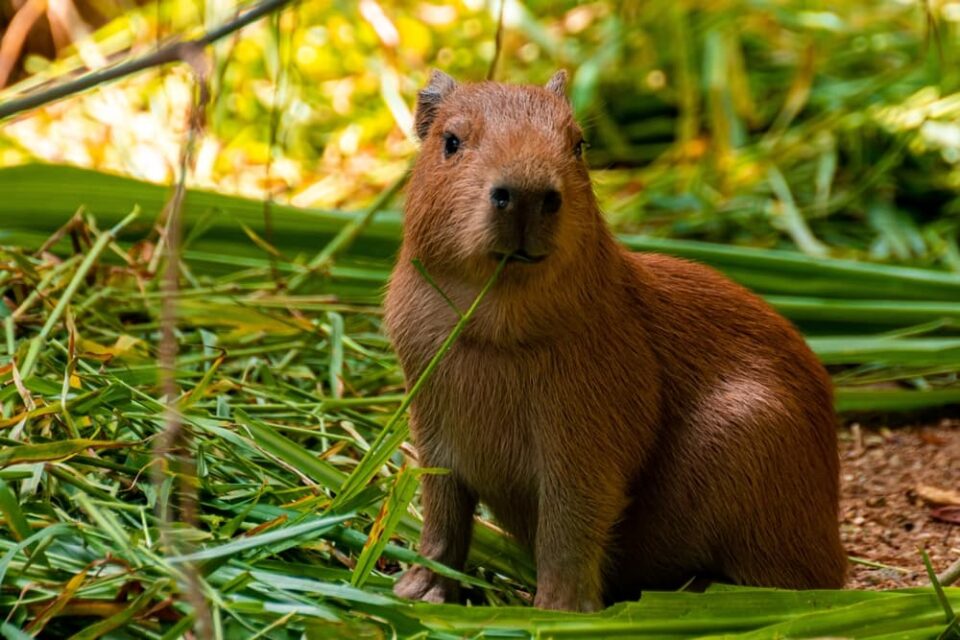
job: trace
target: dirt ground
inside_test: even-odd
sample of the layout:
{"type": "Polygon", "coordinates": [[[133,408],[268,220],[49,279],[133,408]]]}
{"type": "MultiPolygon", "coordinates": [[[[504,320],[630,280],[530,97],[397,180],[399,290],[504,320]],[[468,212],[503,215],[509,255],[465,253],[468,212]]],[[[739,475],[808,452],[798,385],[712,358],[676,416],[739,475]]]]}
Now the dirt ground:
{"type": "Polygon", "coordinates": [[[918,548],[925,547],[937,572],[941,572],[960,556],[960,419],[942,419],[931,424],[880,428],[850,424],[841,433],[841,535],[849,556],[885,566],[871,566],[858,562],[851,565],[848,587],[880,589],[930,584],[918,548]]]}

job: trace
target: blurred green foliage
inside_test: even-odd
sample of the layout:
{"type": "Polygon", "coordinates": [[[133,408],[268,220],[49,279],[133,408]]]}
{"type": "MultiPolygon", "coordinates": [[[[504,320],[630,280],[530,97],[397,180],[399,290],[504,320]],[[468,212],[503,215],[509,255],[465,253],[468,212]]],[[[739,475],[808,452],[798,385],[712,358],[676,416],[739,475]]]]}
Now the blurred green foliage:
{"type": "MultiPolygon", "coordinates": [[[[806,253],[920,264],[960,271],[957,236],[960,225],[960,68],[950,63],[960,52],[960,3],[898,0],[842,2],[829,6],[797,0],[558,2],[505,0],[502,45],[494,78],[512,82],[543,82],[558,66],[572,71],[571,98],[586,127],[600,194],[612,220],[625,231],[772,247],[795,247],[806,253]]],[[[206,148],[199,155],[196,184],[250,195],[263,194],[298,205],[360,207],[401,173],[417,147],[410,135],[411,106],[431,67],[438,67],[463,80],[484,80],[494,59],[500,1],[302,1],[213,47],[213,98],[209,106],[206,148]]],[[[159,38],[192,33],[230,18],[239,9],[235,0],[164,0],[127,13],[97,35],[105,55],[144,50],[159,38]]],[[[130,82],[141,97],[130,110],[149,110],[180,139],[184,105],[168,96],[188,78],[166,69],[130,82]]],[[[156,154],[97,163],[110,153],[88,153],[79,163],[156,179],[172,174],[141,169],[156,154]]],[[[35,137],[13,134],[21,160],[33,155],[57,161],[59,153],[29,148],[35,137]]],[[[78,62],[67,59],[0,97],[35,87],[38,77],[55,76],[78,62]]],[[[100,128],[89,144],[109,145],[100,128]]],[[[153,132],[142,144],[149,145],[164,132],[153,132]]]]}

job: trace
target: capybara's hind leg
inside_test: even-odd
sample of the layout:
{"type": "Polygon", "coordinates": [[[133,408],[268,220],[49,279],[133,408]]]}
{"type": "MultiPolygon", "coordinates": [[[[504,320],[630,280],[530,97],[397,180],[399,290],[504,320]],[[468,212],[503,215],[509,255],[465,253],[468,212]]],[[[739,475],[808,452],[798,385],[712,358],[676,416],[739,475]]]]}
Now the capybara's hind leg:
{"type": "Polygon", "coordinates": [[[827,381],[814,378],[806,401],[801,401],[788,384],[731,379],[720,385],[696,413],[698,441],[710,443],[712,439],[724,445],[709,467],[708,476],[713,479],[703,505],[716,510],[714,521],[724,523],[711,546],[721,572],[737,584],[800,589],[843,587],[847,559],[840,543],[837,508],[839,469],[834,421],[827,381]]]}
{"type": "MultiPolygon", "coordinates": [[[[767,587],[803,589],[842,588],[846,580],[847,560],[836,531],[836,524],[831,527],[822,527],[821,531],[785,532],[782,527],[741,537],[725,550],[724,573],[733,583],[767,587]]],[[[784,527],[791,526],[784,522],[784,527]]]]}

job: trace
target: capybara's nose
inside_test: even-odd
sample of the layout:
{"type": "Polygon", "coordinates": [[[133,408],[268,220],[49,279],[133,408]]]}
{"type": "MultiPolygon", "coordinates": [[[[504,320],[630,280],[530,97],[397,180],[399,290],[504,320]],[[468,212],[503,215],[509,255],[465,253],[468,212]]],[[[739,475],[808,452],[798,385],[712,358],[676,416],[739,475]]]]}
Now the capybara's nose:
{"type": "Polygon", "coordinates": [[[562,203],[561,194],[552,188],[544,192],[542,201],[541,212],[545,214],[554,214],[558,212],[562,203]]]}
{"type": "Polygon", "coordinates": [[[524,189],[502,185],[492,187],[490,194],[490,200],[495,209],[506,212],[516,212],[522,215],[549,215],[556,214],[560,209],[562,202],[561,194],[556,190],[551,188],[543,189],[524,189]]]}
{"type": "Polygon", "coordinates": [[[512,201],[510,189],[503,187],[496,187],[491,190],[491,200],[495,208],[501,210],[507,210],[512,201]]]}

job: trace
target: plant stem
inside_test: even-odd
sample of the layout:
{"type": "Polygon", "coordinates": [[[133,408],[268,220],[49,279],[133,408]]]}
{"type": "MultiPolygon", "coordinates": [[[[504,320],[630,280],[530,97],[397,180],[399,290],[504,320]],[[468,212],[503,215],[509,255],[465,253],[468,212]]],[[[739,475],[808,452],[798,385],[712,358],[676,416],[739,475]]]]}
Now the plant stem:
{"type": "Polygon", "coordinates": [[[945,587],[950,586],[960,580],[960,558],[959,558],[940,574],[937,577],[938,582],[945,587]]]}
{"type": "Polygon", "coordinates": [[[90,270],[101,254],[116,237],[118,233],[139,215],[139,207],[135,209],[111,229],[101,234],[83,261],[39,333],[32,341],[20,371],[22,378],[26,379],[31,373],[44,343],[60,319],[70,301],[90,270]]]}
{"type": "Polygon", "coordinates": [[[69,81],[54,86],[48,89],[0,104],[0,120],[21,112],[36,108],[113,80],[133,74],[146,69],[182,60],[188,60],[192,53],[254,22],[264,16],[285,6],[292,0],[265,0],[249,11],[193,40],[177,40],[147,55],[109,67],[91,72],[69,81]]]}
{"type": "Polygon", "coordinates": [[[342,227],[335,237],[308,263],[306,270],[292,277],[289,284],[289,290],[294,291],[300,288],[308,277],[314,273],[328,268],[336,256],[348,248],[371,222],[375,215],[387,205],[406,183],[410,176],[409,168],[384,191],[377,198],[371,205],[354,219],[342,227]]]}
{"type": "Polygon", "coordinates": [[[405,397],[401,404],[374,441],[367,453],[344,483],[331,508],[335,509],[358,494],[373,477],[407,436],[409,432],[409,425],[397,426],[416,396],[430,378],[442,359],[450,349],[498,278],[506,263],[504,258],[468,309],[459,320],[405,397]]]}

